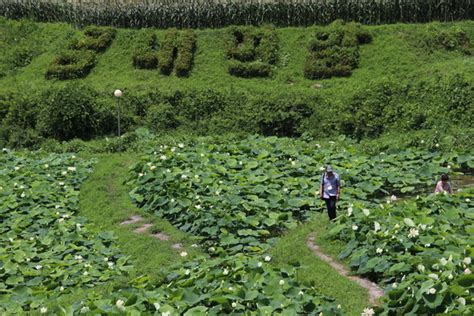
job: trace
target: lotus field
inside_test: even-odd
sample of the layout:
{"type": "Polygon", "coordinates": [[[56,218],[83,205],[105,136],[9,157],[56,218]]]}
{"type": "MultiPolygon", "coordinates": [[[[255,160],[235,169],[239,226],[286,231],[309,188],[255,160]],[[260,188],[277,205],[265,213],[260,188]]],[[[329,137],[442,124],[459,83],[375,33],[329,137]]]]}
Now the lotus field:
{"type": "Polygon", "coordinates": [[[379,283],[386,293],[379,307],[367,307],[364,315],[433,314],[447,312],[453,314],[473,314],[472,263],[474,191],[467,188],[451,196],[431,194],[435,181],[441,173],[473,169],[472,153],[448,153],[417,149],[368,155],[355,146],[271,137],[249,137],[241,141],[221,143],[201,142],[160,145],[143,154],[129,173],[127,184],[130,188],[130,196],[138,206],[149,213],[167,220],[181,230],[197,238],[196,246],[204,251],[202,255],[192,256],[183,251],[184,262],[169,269],[167,279],[156,285],[145,275],[100,294],[86,295],[69,307],[56,302],[57,298],[80,288],[91,287],[117,279],[134,269],[116,247],[112,234],[89,229],[85,220],[76,216],[79,186],[93,167],[92,163],[69,155],[25,156],[7,151],[0,155],[3,168],[0,174],[1,235],[0,258],[0,312],[33,311],[41,313],[88,314],[224,315],[338,315],[344,313],[338,303],[304,280],[297,279],[298,262],[291,267],[276,266],[269,252],[285,231],[299,229],[298,225],[324,209],[318,193],[320,177],[326,164],[331,163],[342,180],[342,195],[338,207],[338,218],[329,227],[330,237],[344,241],[347,247],[339,256],[348,261],[352,271],[379,283]]]}

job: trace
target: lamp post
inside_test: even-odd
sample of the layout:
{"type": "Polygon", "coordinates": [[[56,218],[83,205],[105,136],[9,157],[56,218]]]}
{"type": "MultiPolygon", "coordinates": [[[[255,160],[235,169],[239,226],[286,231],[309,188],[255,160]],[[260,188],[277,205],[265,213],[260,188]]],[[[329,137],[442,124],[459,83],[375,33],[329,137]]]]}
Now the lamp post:
{"type": "Polygon", "coordinates": [[[120,116],[120,99],[122,96],[122,91],[118,89],[117,88],[114,92],[114,97],[116,98],[117,102],[117,117],[118,129],[119,147],[119,152],[121,152],[121,135],[120,116]]]}

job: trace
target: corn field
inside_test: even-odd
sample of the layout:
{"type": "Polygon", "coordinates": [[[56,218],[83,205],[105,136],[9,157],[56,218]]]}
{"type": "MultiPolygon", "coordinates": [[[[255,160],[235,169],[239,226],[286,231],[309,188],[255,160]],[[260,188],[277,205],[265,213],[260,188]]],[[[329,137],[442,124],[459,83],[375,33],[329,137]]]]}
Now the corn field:
{"type": "Polygon", "coordinates": [[[269,23],[279,26],[306,26],[316,24],[328,24],[337,19],[359,22],[365,24],[383,24],[400,22],[413,23],[420,23],[432,21],[450,21],[474,19],[474,0],[240,0],[159,0],[155,1],[149,0],[55,0],[51,1],[19,0],[0,0],[0,15],[11,19],[28,18],[43,22],[52,22],[61,21],[81,26],[93,24],[110,26],[139,28],[144,27],[167,28],[171,27],[188,28],[221,27],[229,25],[259,25],[269,23]]]}

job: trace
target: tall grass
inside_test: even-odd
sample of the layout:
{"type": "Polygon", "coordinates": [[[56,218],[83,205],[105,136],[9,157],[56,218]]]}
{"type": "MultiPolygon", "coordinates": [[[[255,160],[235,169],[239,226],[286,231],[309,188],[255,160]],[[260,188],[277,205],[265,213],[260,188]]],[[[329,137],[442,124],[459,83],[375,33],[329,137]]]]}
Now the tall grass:
{"type": "Polygon", "coordinates": [[[145,27],[167,28],[171,27],[188,28],[221,27],[234,24],[243,25],[257,25],[269,23],[279,26],[306,26],[316,24],[327,24],[337,19],[360,22],[366,24],[381,24],[401,22],[414,23],[422,23],[432,21],[449,21],[474,19],[474,0],[185,0],[172,1],[168,0],[100,0],[55,0],[51,1],[19,0],[0,0],[0,15],[11,19],[28,18],[44,22],[62,21],[78,25],[87,25],[91,24],[138,28],[145,27]]]}

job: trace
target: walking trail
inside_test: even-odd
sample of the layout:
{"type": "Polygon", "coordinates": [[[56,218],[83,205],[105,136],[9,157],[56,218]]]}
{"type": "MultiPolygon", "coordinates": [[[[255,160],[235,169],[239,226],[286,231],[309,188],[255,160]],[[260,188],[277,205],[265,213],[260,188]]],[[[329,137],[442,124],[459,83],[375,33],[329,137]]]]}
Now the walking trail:
{"type": "Polygon", "coordinates": [[[372,282],[367,279],[356,276],[350,275],[349,271],[341,264],[337,262],[331,257],[322,252],[319,246],[315,244],[315,236],[313,232],[307,237],[306,242],[307,246],[309,247],[316,256],[327,263],[341,275],[359,284],[363,288],[367,289],[369,296],[369,302],[373,305],[378,305],[380,297],[384,296],[384,291],[376,284],[372,282]]]}

